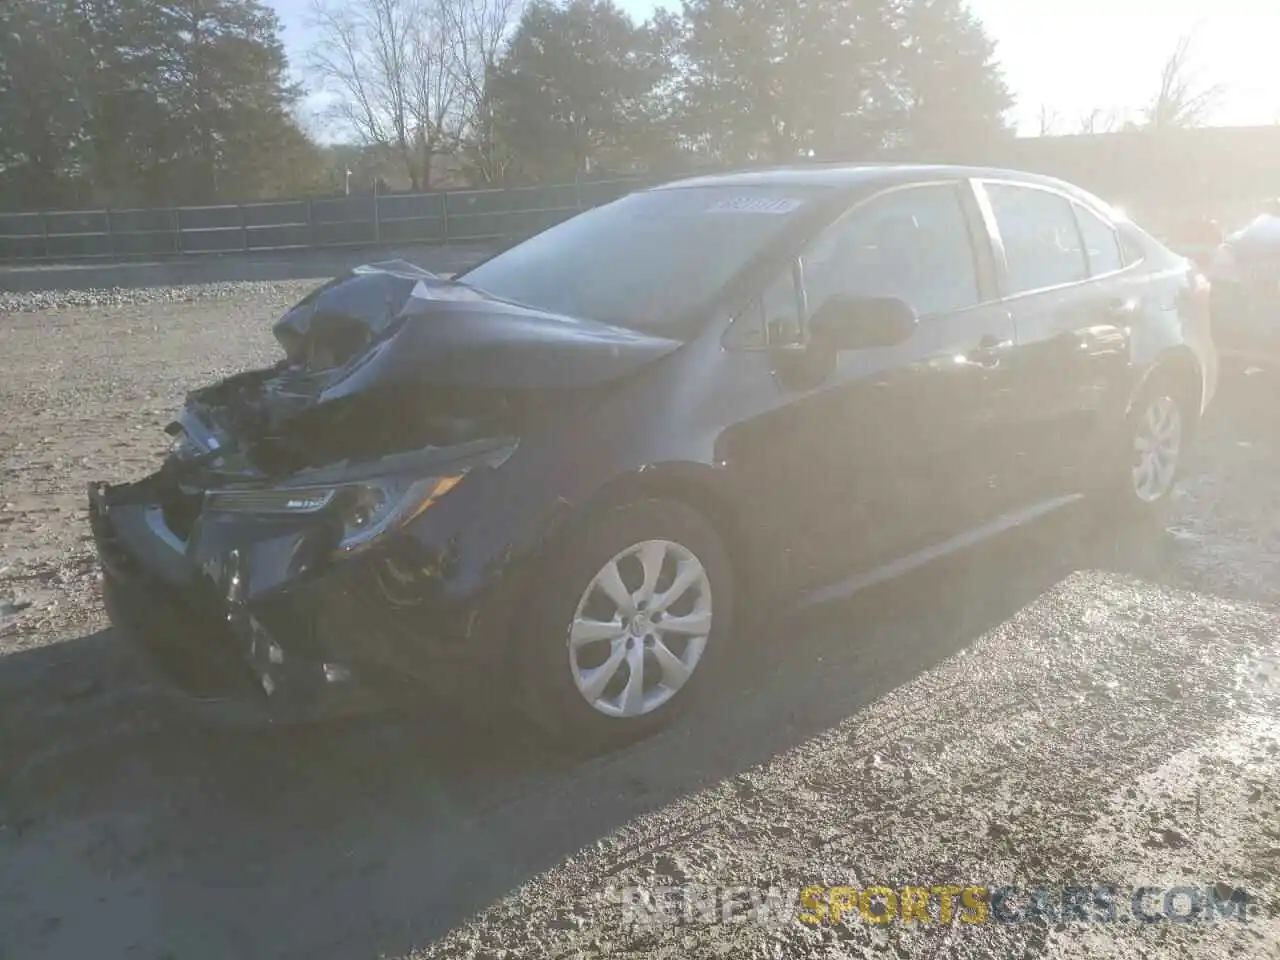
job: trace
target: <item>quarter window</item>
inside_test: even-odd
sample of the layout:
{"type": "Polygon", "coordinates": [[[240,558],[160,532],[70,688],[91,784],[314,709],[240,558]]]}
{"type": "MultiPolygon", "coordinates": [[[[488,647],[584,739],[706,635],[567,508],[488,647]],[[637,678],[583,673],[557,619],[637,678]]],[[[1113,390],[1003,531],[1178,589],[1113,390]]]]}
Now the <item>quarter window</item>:
{"type": "Polygon", "coordinates": [[[1088,278],[1088,265],[1070,200],[1057,194],[1038,189],[1004,184],[987,184],[986,189],[1003,243],[1008,270],[1011,295],[1081,281],[1088,278]]]}
{"type": "Polygon", "coordinates": [[[1082,206],[1077,205],[1075,208],[1081,236],[1086,250],[1091,276],[1097,276],[1121,270],[1124,264],[1118,233],[1112,226],[1082,206]]]}
{"type": "Polygon", "coordinates": [[[921,317],[970,307],[979,302],[978,284],[966,216],[956,189],[953,185],[929,185],[890,192],[863,204],[821,234],[802,257],[807,302],[810,314],[820,308],[825,300],[835,295],[857,297],[897,297],[909,303],[921,317]]]}
{"type": "Polygon", "coordinates": [[[1139,240],[1128,231],[1122,232],[1121,241],[1126,266],[1131,266],[1140,262],[1146,258],[1146,252],[1139,240]]]}
{"type": "Polygon", "coordinates": [[[731,342],[739,348],[759,348],[767,345],[776,346],[801,344],[802,340],[798,292],[793,271],[789,268],[779,274],[734,322],[731,342]]]}

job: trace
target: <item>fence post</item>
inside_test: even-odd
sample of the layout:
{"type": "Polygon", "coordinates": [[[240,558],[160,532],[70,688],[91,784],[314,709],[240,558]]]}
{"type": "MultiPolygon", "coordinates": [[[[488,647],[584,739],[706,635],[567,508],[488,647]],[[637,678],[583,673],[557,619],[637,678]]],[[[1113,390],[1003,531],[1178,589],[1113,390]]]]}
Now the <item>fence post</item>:
{"type": "Polygon", "coordinates": [[[307,248],[315,248],[316,244],[315,237],[315,229],[313,203],[312,198],[308,197],[306,204],[307,234],[307,248]]]}
{"type": "Polygon", "coordinates": [[[373,187],[373,212],[374,240],[375,244],[380,244],[381,240],[380,233],[380,213],[379,204],[378,181],[375,177],[373,187]]]}
{"type": "Polygon", "coordinates": [[[181,225],[179,208],[175,207],[170,207],[170,216],[173,239],[174,252],[180,255],[183,251],[181,236],[181,225]]]}
{"type": "Polygon", "coordinates": [[[42,239],[44,254],[44,259],[50,259],[49,237],[48,220],[47,213],[42,212],[39,214],[42,228],[42,239]]]}
{"type": "Polygon", "coordinates": [[[112,224],[111,211],[110,207],[105,207],[104,212],[108,252],[108,255],[113,258],[116,256],[116,250],[114,242],[114,233],[112,224]]]}
{"type": "Polygon", "coordinates": [[[448,245],[450,234],[449,225],[448,198],[450,191],[446,190],[441,192],[442,202],[442,225],[443,243],[448,245]]]}
{"type": "Polygon", "coordinates": [[[577,212],[582,212],[583,208],[580,187],[580,180],[575,172],[574,188],[575,200],[575,208],[577,212]]]}
{"type": "Polygon", "coordinates": [[[249,238],[247,216],[247,207],[242,204],[237,205],[240,212],[242,239],[242,250],[247,253],[249,249],[249,238]]]}

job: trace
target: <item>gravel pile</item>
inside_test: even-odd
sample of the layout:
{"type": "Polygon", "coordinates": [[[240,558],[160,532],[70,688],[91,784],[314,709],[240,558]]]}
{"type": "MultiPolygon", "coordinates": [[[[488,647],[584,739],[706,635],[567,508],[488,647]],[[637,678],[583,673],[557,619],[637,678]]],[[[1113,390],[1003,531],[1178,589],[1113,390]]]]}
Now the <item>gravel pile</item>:
{"type": "Polygon", "coordinates": [[[0,315],[63,309],[104,308],[150,304],[184,304],[215,300],[233,300],[256,301],[287,305],[300,298],[320,282],[316,279],[278,282],[237,281],[158,287],[13,292],[0,290],[0,315]]]}

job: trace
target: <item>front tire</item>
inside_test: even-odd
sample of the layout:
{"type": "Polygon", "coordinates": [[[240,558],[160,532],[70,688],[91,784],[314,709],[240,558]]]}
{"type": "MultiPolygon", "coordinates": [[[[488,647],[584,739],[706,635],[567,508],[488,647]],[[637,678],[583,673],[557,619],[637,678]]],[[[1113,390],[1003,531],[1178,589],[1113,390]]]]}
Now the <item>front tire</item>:
{"type": "Polygon", "coordinates": [[[602,510],[577,525],[533,587],[533,618],[529,634],[512,636],[520,648],[525,699],[534,720],[566,748],[593,752],[645,737],[671,722],[701,691],[714,669],[731,632],[734,601],[730,563],[718,534],[700,514],[682,503],[666,500],[644,500],[602,510]]]}

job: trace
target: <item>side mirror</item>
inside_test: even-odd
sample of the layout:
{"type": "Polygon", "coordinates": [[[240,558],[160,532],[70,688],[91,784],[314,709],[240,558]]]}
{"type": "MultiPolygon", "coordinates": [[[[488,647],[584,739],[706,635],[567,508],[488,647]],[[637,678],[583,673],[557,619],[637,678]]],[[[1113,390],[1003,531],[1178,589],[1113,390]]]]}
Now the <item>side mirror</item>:
{"type": "Polygon", "coordinates": [[[824,302],[810,318],[810,333],[813,341],[838,350],[881,348],[895,346],[909,340],[919,324],[914,308],[902,299],[891,297],[860,298],[840,296],[833,296],[824,302]]]}

